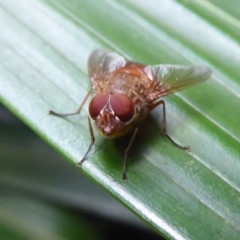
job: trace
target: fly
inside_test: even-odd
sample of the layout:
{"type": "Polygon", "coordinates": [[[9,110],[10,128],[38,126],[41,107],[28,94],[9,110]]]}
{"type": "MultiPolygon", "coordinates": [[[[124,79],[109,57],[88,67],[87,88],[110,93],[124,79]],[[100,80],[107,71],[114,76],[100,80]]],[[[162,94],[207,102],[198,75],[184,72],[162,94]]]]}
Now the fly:
{"type": "Polygon", "coordinates": [[[88,123],[91,140],[91,142],[85,154],[78,164],[80,167],[86,159],[95,141],[92,125],[92,121],[94,121],[100,133],[104,136],[110,138],[114,138],[119,137],[129,132],[133,132],[131,139],[125,151],[123,166],[122,180],[126,180],[126,162],[129,151],[133,143],[138,131],[138,126],[139,122],[146,118],[149,112],[157,106],[162,105],[163,109],[162,132],[174,145],[181,149],[190,151],[190,147],[182,146],[177,143],[167,134],[166,121],[166,110],[164,101],[159,98],[180,91],[200,83],[208,79],[212,73],[211,69],[207,67],[195,65],[191,66],[164,64],[149,66],[133,62],[128,62],[120,55],[107,49],[100,48],[94,51],[90,55],[88,61],[88,73],[92,86],[83,100],[77,111],[73,113],[66,114],[56,113],[50,109],[49,114],[62,117],[79,114],[84,104],[91,93],[94,93],[88,108],[88,123]]]}

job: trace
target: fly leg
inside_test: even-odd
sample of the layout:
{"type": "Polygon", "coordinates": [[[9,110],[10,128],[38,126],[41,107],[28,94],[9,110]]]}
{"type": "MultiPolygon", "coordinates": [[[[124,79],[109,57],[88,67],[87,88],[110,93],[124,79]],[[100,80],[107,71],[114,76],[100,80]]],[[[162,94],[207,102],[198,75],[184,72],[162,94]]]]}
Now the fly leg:
{"type": "MultiPolygon", "coordinates": [[[[90,89],[79,107],[76,112],[64,114],[60,113],[57,113],[51,110],[49,110],[48,114],[60,117],[63,117],[75,115],[79,114],[81,112],[82,108],[90,94],[92,90],[93,89],[90,89]]],[[[78,162],[78,166],[81,166],[84,161],[86,160],[87,156],[91,149],[95,141],[95,139],[91,122],[90,118],[88,116],[88,123],[89,129],[91,140],[91,142],[89,146],[87,151],[82,159],[78,162]]]]}
{"type": "Polygon", "coordinates": [[[60,113],[57,113],[51,110],[48,111],[48,114],[51,115],[57,116],[59,117],[63,117],[75,115],[79,114],[81,112],[82,108],[90,94],[92,90],[93,89],[90,89],[87,94],[83,100],[81,104],[77,110],[76,112],[64,114],[60,113]]]}
{"type": "Polygon", "coordinates": [[[95,141],[95,139],[92,126],[90,118],[88,116],[88,123],[89,129],[91,140],[91,142],[88,148],[88,149],[85,154],[83,158],[79,161],[77,165],[80,166],[81,166],[84,161],[86,160],[87,156],[91,149],[95,141]]]}
{"type": "Polygon", "coordinates": [[[138,131],[138,128],[135,128],[135,130],[127,147],[125,151],[125,155],[123,165],[123,169],[122,180],[125,181],[127,180],[126,171],[127,173],[127,167],[126,165],[128,154],[133,143],[135,138],[138,131]]]}
{"type": "Polygon", "coordinates": [[[159,101],[150,106],[149,110],[151,110],[157,106],[160,105],[164,106],[163,107],[163,114],[162,127],[162,131],[165,136],[172,142],[172,144],[179,148],[184,150],[191,151],[191,148],[188,146],[183,146],[174,141],[167,133],[166,122],[166,113],[165,102],[163,100],[159,100],[159,101]]]}

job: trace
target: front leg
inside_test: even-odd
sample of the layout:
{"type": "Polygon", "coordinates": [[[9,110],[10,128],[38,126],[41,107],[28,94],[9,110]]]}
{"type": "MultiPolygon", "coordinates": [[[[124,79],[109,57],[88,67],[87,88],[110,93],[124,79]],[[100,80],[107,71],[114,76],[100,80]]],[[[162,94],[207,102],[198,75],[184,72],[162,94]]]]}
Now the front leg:
{"type": "Polygon", "coordinates": [[[125,181],[127,180],[127,176],[126,174],[127,170],[126,163],[128,154],[133,143],[135,138],[138,131],[138,128],[135,128],[135,130],[127,147],[125,151],[125,155],[123,165],[123,169],[122,180],[125,181]]]}
{"type": "Polygon", "coordinates": [[[77,110],[76,112],[64,114],[60,113],[56,113],[55,111],[49,110],[48,113],[50,115],[52,115],[60,117],[65,117],[79,114],[81,112],[82,108],[90,94],[91,94],[92,89],[90,89],[87,94],[83,100],[81,104],[77,110]]]}

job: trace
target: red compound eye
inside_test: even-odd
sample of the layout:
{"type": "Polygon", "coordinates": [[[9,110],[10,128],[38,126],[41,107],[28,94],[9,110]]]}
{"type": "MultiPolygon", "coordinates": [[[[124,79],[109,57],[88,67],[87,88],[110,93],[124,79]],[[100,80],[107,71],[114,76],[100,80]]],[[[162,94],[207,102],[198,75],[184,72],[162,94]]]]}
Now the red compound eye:
{"type": "Polygon", "coordinates": [[[96,119],[97,117],[100,113],[100,112],[104,107],[107,103],[109,98],[109,94],[107,93],[102,93],[104,94],[99,94],[94,97],[93,98],[90,103],[89,106],[89,113],[92,119],[96,119]]]}
{"type": "Polygon", "coordinates": [[[123,122],[127,122],[131,120],[134,114],[134,106],[131,100],[126,96],[122,94],[117,93],[113,93],[115,94],[112,94],[110,101],[111,106],[116,116],[123,122]]]}

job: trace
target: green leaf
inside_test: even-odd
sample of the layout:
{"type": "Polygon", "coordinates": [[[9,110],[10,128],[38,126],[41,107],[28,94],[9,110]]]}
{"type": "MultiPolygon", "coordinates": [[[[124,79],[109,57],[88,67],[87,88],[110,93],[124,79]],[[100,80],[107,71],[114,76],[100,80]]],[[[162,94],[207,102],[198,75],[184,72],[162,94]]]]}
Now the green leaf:
{"type": "MultiPolygon", "coordinates": [[[[140,132],[129,155],[127,184],[121,181],[121,173],[124,151],[129,141],[130,135],[115,141],[104,139],[95,131],[97,141],[87,160],[83,165],[82,171],[92,178],[157,231],[168,238],[177,239],[239,239],[240,235],[240,150],[240,130],[239,126],[240,116],[239,104],[240,76],[239,20],[231,8],[225,10],[220,8],[223,1],[214,2],[198,1],[112,1],[79,1],[75,0],[41,1],[22,0],[20,5],[16,0],[0,0],[1,27],[0,40],[0,98],[2,102],[43,138],[66,157],[73,164],[77,163],[85,153],[90,143],[90,138],[87,121],[87,103],[79,116],[74,116],[64,119],[46,115],[49,109],[61,112],[72,112],[76,110],[90,87],[87,75],[87,58],[91,51],[100,46],[108,47],[118,52],[129,59],[149,64],[165,63],[192,64],[206,65],[212,68],[214,73],[211,79],[205,83],[196,87],[165,98],[167,109],[167,124],[169,135],[183,145],[191,145],[193,151],[189,153],[176,148],[160,134],[161,116],[161,109],[154,110],[150,117],[140,126],[140,132]]],[[[239,3],[235,1],[235,9],[240,8],[239,3]]]]}
{"type": "MultiPolygon", "coordinates": [[[[104,233],[103,225],[107,228],[112,227],[117,221],[119,228],[123,228],[122,224],[138,227],[138,231],[141,235],[140,226],[143,231],[147,229],[144,223],[102,189],[82,174],[79,174],[79,169],[69,163],[29,129],[18,121],[0,106],[0,140],[1,144],[0,159],[0,186],[1,192],[0,201],[9,202],[6,207],[15,214],[18,219],[19,212],[10,209],[19,207],[21,209],[22,198],[30,198],[28,202],[33,202],[34,197],[37,201],[37,205],[42,201],[42,205],[53,205],[59,209],[61,205],[64,210],[68,209],[70,215],[77,210],[77,216],[86,216],[86,213],[90,214],[96,223],[95,225],[99,225],[97,219],[102,218],[101,233],[104,233]],[[107,225],[106,220],[109,222],[107,225]]],[[[4,219],[8,215],[0,214],[0,218],[4,219]]],[[[28,219],[26,215],[23,221],[27,222],[28,219]]],[[[5,203],[0,204],[6,210],[5,203]]],[[[13,225],[9,227],[13,230],[13,225]]],[[[89,216],[86,221],[89,222],[89,216]]]]}

